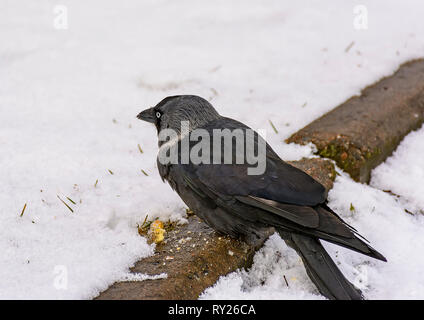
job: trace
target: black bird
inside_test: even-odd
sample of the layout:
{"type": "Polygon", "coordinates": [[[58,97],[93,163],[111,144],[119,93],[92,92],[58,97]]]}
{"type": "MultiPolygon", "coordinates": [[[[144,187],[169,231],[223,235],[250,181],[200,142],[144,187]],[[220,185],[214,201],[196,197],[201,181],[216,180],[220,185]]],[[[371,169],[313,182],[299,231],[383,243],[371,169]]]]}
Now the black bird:
{"type": "MultiPolygon", "coordinates": [[[[167,181],[191,210],[218,232],[239,238],[259,248],[272,233],[278,232],[288,245],[297,251],[302,259],[307,272],[321,294],[330,299],[356,300],[363,299],[362,292],[347,280],[320,243],[320,238],[385,262],[386,258],[366,243],[354,228],[350,226],[328,206],[326,189],[309,175],[283,161],[265,141],[266,146],[264,158],[266,162],[265,173],[258,175],[247,175],[247,168],[252,166],[247,163],[236,163],[212,162],[213,150],[210,151],[210,164],[189,162],[185,164],[180,162],[163,164],[158,158],[157,166],[162,179],[167,181]]],[[[188,121],[190,134],[196,129],[204,129],[213,136],[213,129],[241,129],[244,133],[251,129],[238,121],[220,116],[210,103],[201,97],[188,95],[166,97],[153,108],[142,111],[137,117],[142,120],[155,124],[159,134],[163,129],[173,129],[178,133],[177,139],[171,142],[180,146],[185,139],[191,140],[182,134],[181,121],[188,121]]],[[[258,144],[262,138],[255,132],[255,150],[259,150],[258,144]]],[[[159,141],[159,147],[163,147],[166,141],[159,141]]],[[[182,156],[182,148],[178,148],[178,156],[182,156]]],[[[190,140],[190,149],[194,146],[190,140]]]]}

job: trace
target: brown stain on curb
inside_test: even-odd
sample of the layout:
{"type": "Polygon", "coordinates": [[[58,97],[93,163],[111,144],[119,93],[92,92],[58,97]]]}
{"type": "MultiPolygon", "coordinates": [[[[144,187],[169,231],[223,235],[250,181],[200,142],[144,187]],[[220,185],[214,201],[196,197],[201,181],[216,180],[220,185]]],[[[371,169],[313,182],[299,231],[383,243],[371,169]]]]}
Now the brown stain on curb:
{"type": "Polygon", "coordinates": [[[410,132],[419,128],[424,121],[424,60],[420,59],[403,64],[392,76],[385,78],[363,90],[360,96],[351,98],[341,105],[308,125],[287,139],[288,143],[306,144],[310,142],[316,145],[318,155],[335,160],[338,166],[350,174],[353,179],[360,182],[369,182],[371,171],[389,156],[390,156],[402,139],[410,132]]]}
{"type": "MultiPolygon", "coordinates": [[[[128,300],[151,299],[196,299],[207,288],[213,285],[220,277],[236,270],[250,267],[252,263],[255,249],[241,241],[220,235],[195,216],[190,216],[188,224],[178,226],[169,231],[164,242],[156,246],[155,254],[137,262],[130,272],[157,275],[166,272],[167,278],[154,280],[117,282],[99,295],[96,299],[123,299],[128,300]]],[[[335,175],[334,165],[330,161],[318,158],[290,162],[290,163],[310,174],[328,188],[331,188],[335,175]]]]}

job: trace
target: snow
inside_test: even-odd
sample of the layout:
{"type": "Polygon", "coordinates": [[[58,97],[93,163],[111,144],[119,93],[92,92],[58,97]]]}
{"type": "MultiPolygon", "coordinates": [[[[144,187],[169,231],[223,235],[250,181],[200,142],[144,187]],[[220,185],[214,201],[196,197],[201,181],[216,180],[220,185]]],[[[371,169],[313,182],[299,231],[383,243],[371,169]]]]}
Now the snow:
{"type": "Polygon", "coordinates": [[[125,275],[118,281],[139,281],[150,280],[165,279],[167,278],[167,274],[166,273],[162,273],[157,275],[148,275],[140,273],[129,273],[125,275]]]}
{"type": "MultiPolygon", "coordinates": [[[[0,2],[0,182],[0,251],[0,298],[91,299],[115,281],[126,278],[130,265],[154,251],[137,232],[136,226],[148,215],[185,222],[184,205],[174,192],[160,180],[155,164],[157,145],[155,128],[134,118],[138,112],[173,94],[196,94],[210,99],[220,113],[235,118],[255,128],[267,128],[267,140],[284,159],[291,160],[312,155],[312,148],[284,144],[283,139],[382,77],[391,74],[402,62],[424,55],[423,1],[361,1],[368,9],[368,30],[356,30],[353,26],[355,1],[299,1],[290,4],[275,0],[201,3],[194,0],[174,1],[75,1],[65,0],[60,2],[68,11],[68,29],[56,29],[57,1],[8,1],[0,2]],[[58,199],[57,194],[73,208],[73,213],[58,199]],[[271,119],[279,133],[274,133],[269,124],[271,119]]],[[[385,264],[370,261],[368,297],[422,297],[422,281],[418,271],[420,265],[408,247],[413,239],[416,250],[421,247],[422,221],[403,212],[402,202],[414,212],[423,207],[420,197],[405,188],[395,189],[394,180],[382,173],[372,180],[375,188],[388,188],[401,196],[402,200],[371,187],[356,184],[343,175],[338,178],[334,189],[330,194],[332,206],[340,211],[393,262],[385,264]],[[352,215],[349,210],[351,201],[358,212],[352,215]],[[400,239],[386,241],[395,235],[400,239]]],[[[232,275],[236,282],[230,292],[257,298],[319,298],[300,267],[298,259],[274,236],[255,260],[283,261],[268,268],[257,266],[246,276],[250,290],[240,291],[240,275],[232,275]],[[285,272],[289,287],[277,277],[280,271],[285,272]],[[267,285],[257,286],[262,277],[267,285]]],[[[367,263],[365,258],[347,251],[339,256],[342,266],[367,263]]],[[[398,184],[404,185],[403,175],[398,175],[398,184]]],[[[398,164],[387,164],[396,170],[398,164]]]]}
{"type": "Polygon", "coordinates": [[[409,134],[398,147],[394,154],[382,164],[374,170],[371,182],[371,185],[382,190],[388,191],[398,196],[400,202],[412,213],[420,213],[424,214],[424,183],[424,170],[422,158],[424,154],[424,126],[422,128],[409,134]]]}

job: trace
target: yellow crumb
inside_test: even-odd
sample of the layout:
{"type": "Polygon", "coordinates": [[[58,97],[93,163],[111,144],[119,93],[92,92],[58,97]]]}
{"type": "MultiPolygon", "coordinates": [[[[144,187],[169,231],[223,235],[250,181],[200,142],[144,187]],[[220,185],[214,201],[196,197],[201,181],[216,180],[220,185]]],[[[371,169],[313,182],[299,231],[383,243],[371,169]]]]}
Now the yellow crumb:
{"type": "Polygon", "coordinates": [[[165,231],[163,222],[159,220],[155,220],[150,226],[150,236],[152,241],[157,244],[161,243],[164,239],[164,238],[166,231],[165,231]]]}

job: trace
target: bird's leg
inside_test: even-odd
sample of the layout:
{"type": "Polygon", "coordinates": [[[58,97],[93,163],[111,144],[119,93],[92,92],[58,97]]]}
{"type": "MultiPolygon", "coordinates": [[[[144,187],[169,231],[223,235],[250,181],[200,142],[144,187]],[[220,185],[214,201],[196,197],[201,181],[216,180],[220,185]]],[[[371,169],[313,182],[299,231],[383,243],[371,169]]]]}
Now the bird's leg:
{"type": "Polygon", "coordinates": [[[255,251],[259,250],[270,236],[276,232],[275,228],[273,227],[265,227],[267,228],[262,228],[257,232],[253,232],[246,234],[243,238],[244,241],[249,245],[253,247],[255,251]]]}

